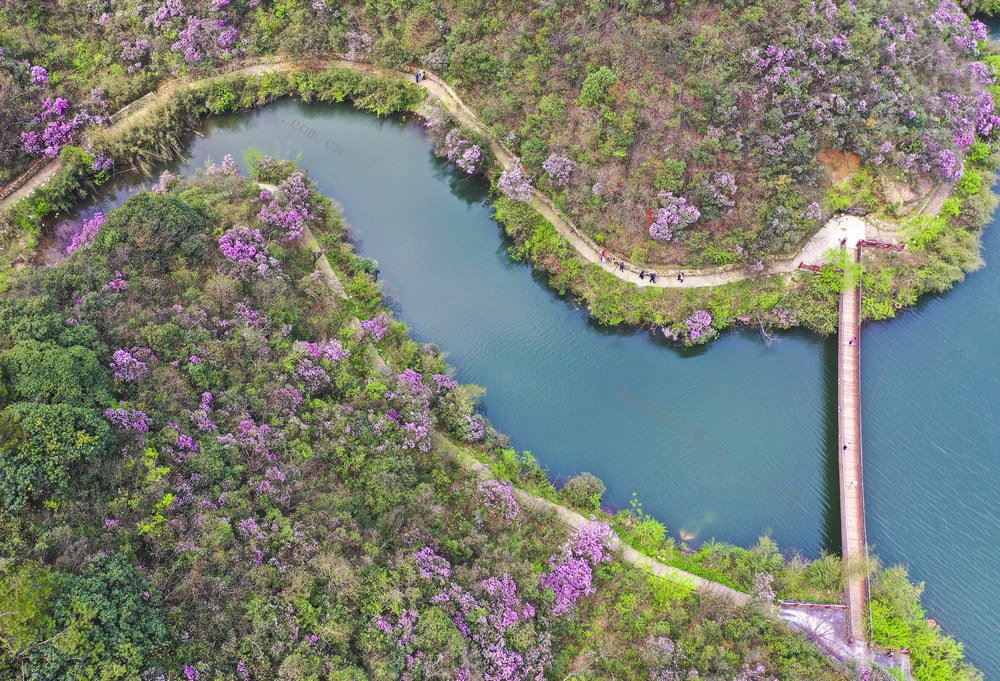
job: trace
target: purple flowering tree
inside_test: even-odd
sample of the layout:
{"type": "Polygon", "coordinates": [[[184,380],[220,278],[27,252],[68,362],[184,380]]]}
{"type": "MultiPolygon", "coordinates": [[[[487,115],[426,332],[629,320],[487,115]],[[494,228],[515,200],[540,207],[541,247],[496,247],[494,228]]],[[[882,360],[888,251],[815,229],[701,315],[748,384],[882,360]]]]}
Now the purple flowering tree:
{"type": "Polygon", "coordinates": [[[575,164],[569,157],[553,153],[548,156],[542,165],[543,170],[547,173],[551,184],[557,187],[564,187],[569,183],[572,173],[575,168],[575,164]]]}
{"type": "Polygon", "coordinates": [[[662,207],[653,212],[649,226],[649,235],[656,240],[667,242],[676,237],[677,232],[692,224],[701,217],[700,211],[683,197],[678,197],[668,191],[662,191],[658,197],[663,205],[662,207]]]}
{"type": "Polygon", "coordinates": [[[278,191],[274,197],[266,190],[261,192],[260,199],[264,204],[257,215],[266,232],[275,234],[281,241],[295,241],[314,218],[310,198],[311,191],[301,171],[295,171],[279,185],[278,191]]]}
{"type": "Polygon", "coordinates": [[[149,364],[157,359],[150,349],[133,347],[129,350],[123,349],[116,350],[112,356],[112,361],[109,365],[115,378],[125,382],[136,382],[149,375],[151,370],[149,364]]]}
{"type": "Polygon", "coordinates": [[[489,479],[479,483],[477,487],[482,505],[487,508],[496,509],[507,522],[513,521],[520,515],[521,509],[514,495],[511,482],[489,479]]]}
{"type": "Polygon", "coordinates": [[[76,139],[77,132],[86,126],[104,124],[103,116],[90,114],[88,110],[82,109],[69,116],[70,102],[63,98],[56,98],[47,98],[43,103],[41,111],[34,116],[34,121],[41,127],[41,131],[25,131],[21,133],[23,151],[30,154],[41,154],[47,157],[55,157],[65,145],[73,143],[76,139]]]}
{"type": "Polygon", "coordinates": [[[291,369],[293,378],[309,393],[317,393],[329,386],[332,382],[329,372],[340,360],[349,356],[350,352],[342,346],[339,340],[332,339],[319,342],[298,341],[293,344],[292,351],[286,359],[286,365],[291,369]]]}
{"type": "Polygon", "coordinates": [[[219,240],[219,251],[225,259],[229,266],[229,272],[235,279],[242,279],[252,275],[266,277],[280,271],[278,261],[267,255],[265,239],[260,230],[237,225],[229,229],[219,240]]]}
{"type": "Polygon", "coordinates": [[[381,341],[389,327],[391,319],[388,313],[383,312],[371,319],[362,321],[361,324],[364,333],[375,342],[381,341]]]}
{"type": "Polygon", "coordinates": [[[737,186],[734,176],[730,173],[725,172],[716,174],[707,185],[708,191],[715,203],[721,207],[733,207],[735,204],[735,195],[737,191],[737,186]]]}
{"type": "Polygon", "coordinates": [[[481,168],[482,156],[482,151],[480,147],[460,137],[459,129],[452,129],[447,135],[444,142],[446,155],[449,161],[454,162],[460,168],[470,175],[474,174],[481,168]]]}
{"type": "Polygon", "coordinates": [[[687,329],[689,342],[704,342],[711,338],[715,333],[715,329],[711,326],[713,320],[711,314],[706,310],[698,310],[685,320],[684,324],[687,329]]]}
{"type": "Polygon", "coordinates": [[[515,159],[510,169],[502,172],[500,176],[498,184],[500,189],[507,198],[513,201],[522,202],[530,202],[532,195],[532,187],[529,176],[523,168],[519,159],[515,159]]]}

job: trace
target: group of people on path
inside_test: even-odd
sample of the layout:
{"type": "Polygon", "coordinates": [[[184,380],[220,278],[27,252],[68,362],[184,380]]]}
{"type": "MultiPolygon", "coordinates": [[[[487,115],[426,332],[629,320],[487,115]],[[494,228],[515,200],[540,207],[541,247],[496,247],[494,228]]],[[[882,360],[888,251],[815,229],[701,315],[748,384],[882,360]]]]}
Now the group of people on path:
{"type": "MultiPolygon", "coordinates": [[[[615,256],[610,256],[612,271],[617,270],[621,272],[625,272],[625,261],[615,256]]],[[[645,281],[647,274],[651,283],[656,284],[657,270],[648,270],[642,269],[639,274],[639,279],[645,281]]],[[[602,266],[607,264],[608,258],[607,249],[602,249],[600,255],[602,266]]],[[[684,283],[684,272],[679,272],[677,276],[678,282],[684,283]]]]}
{"type": "Polygon", "coordinates": [[[416,71],[414,75],[415,75],[415,81],[418,85],[422,78],[425,81],[428,77],[425,71],[416,71]]]}

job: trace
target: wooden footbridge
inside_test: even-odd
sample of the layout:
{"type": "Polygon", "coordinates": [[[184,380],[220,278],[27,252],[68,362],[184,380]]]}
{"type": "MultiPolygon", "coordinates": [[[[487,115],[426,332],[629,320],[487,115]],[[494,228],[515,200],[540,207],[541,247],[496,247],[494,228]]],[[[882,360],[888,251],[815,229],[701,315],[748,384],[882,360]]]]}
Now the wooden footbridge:
{"type": "MultiPolygon", "coordinates": [[[[838,343],[838,408],[839,434],[838,438],[842,547],[842,552],[849,574],[846,591],[848,641],[863,641],[867,639],[865,622],[869,597],[868,569],[862,461],[862,435],[860,405],[860,356],[861,340],[860,325],[861,287],[860,278],[856,285],[841,292],[838,343]]],[[[859,242],[854,250],[856,260],[860,263],[863,242],[859,242]]]]}
{"type": "MultiPolygon", "coordinates": [[[[912,681],[909,652],[872,643],[867,618],[870,604],[869,561],[866,537],[862,449],[862,423],[860,405],[861,312],[862,290],[860,279],[842,291],[840,299],[838,345],[838,443],[842,552],[847,573],[845,605],[838,605],[784,601],[780,603],[781,617],[793,627],[805,633],[833,659],[846,663],[866,662],[897,670],[903,678],[912,681]]],[[[903,245],[860,239],[852,249],[844,238],[840,243],[860,266],[864,247],[903,250],[903,245]]],[[[800,264],[800,269],[823,271],[821,266],[800,264]]]]}

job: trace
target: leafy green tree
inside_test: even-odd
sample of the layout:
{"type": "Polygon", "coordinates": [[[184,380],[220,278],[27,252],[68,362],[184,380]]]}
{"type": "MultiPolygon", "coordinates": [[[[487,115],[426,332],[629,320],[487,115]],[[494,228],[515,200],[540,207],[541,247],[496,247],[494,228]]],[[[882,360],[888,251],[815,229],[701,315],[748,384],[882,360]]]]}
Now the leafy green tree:
{"type": "Polygon", "coordinates": [[[496,83],[500,69],[500,63],[483,45],[476,43],[460,43],[453,51],[448,75],[466,83],[476,82],[484,84],[496,83]]]}
{"type": "Polygon", "coordinates": [[[48,296],[36,296],[4,301],[0,306],[0,338],[5,346],[12,345],[23,340],[52,341],[61,346],[81,345],[101,354],[106,348],[94,327],[85,323],[67,325],[66,321],[67,315],[60,310],[56,300],[48,296]]]}
{"type": "Polygon", "coordinates": [[[65,631],[72,634],[56,638],[35,648],[24,668],[25,676],[33,681],[81,681],[85,680],[114,681],[138,680],[154,665],[161,647],[167,639],[167,630],[158,608],[159,595],[151,583],[121,554],[98,556],[80,575],[62,574],[55,576],[55,593],[50,610],[55,631],[65,631]]]}
{"type": "Polygon", "coordinates": [[[606,103],[608,90],[613,85],[618,82],[619,76],[607,66],[603,66],[588,75],[584,81],[578,101],[581,106],[591,108],[606,103]]]}
{"type": "Polygon", "coordinates": [[[61,347],[51,342],[41,342],[34,340],[26,340],[18,343],[11,349],[0,354],[0,364],[11,401],[25,400],[41,401],[51,404],[66,404],[79,407],[108,407],[112,401],[110,390],[110,374],[107,368],[101,363],[93,350],[81,346],[61,347]]]}
{"type": "Polygon", "coordinates": [[[48,611],[53,587],[53,580],[48,569],[33,563],[8,562],[0,562],[0,678],[15,678],[20,675],[21,666],[30,654],[33,648],[59,634],[55,630],[55,625],[48,611]]]}
{"type": "Polygon", "coordinates": [[[52,496],[60,497],[65,493],[78,466],[102,456],[107,449],[110,439],[110,427],[95,411],[63,404],[48,405],[30,402],[17,402],[0,412],[0,512],[12,514],[22,511],[29,502],[52,496]]]}

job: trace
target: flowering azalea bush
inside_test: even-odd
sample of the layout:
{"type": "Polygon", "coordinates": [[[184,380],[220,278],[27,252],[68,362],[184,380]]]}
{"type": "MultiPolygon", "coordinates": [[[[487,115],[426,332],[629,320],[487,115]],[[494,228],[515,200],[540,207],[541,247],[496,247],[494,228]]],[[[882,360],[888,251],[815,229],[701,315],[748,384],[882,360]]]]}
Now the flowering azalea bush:
{"type": "Polygon", "coordinates": [[[466,171],[470,175],[475,174],[481,167],[483,156],[481,148],[477,145],[460,138],[460,133],[458,129],[452,129],[447,135],[444,142],[445,148],[445,154],[448,160],[454,162],[459,167],[466,171]]]}
{"type": "Polygon", "coordinates": [[[260,230],[237,225],[231,228],[219,239],[218,250],[230,265],[230,271],[235,278],[243,278],[253,274],[264,277],[280,272],[279,262],[274,258],[267,255],[265,238],[260,230]]]}
{"type": "Polygon", "coordinates": [[[83,221],[80,231],[73,235],[71,242],[67,248],[67,254],[71,254],[93,240],[96,236],[101,227],[107,219],[103,213],[99,212],[92,217],[83,221]]]}
{"type": "Polygon", "coordinates": [[[270,191],[264,189],[260,194],[260,201],[264,204],[257,215],[266,230],[273,233],[280,239],[286,241],[294,241],[315,218],[309,198],[311,191],[301,170],[294,172],[279,185],[277,194],[273,197],[270,191]]]}
{"type": "Polygon", "coordinates": [[[591,522],[579,529],[563,546],[561,552],[550,560],[551,571],[544,575],[541,580],[542,586],[552,590],[556,596],[552,612],[556,616],[568,614],[581,598],[593,594],[593,566],[597,563],[611,560],[610,542],[613,532],[607,523],[591,522]]]}

